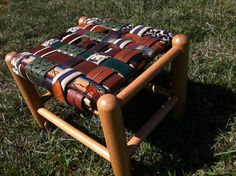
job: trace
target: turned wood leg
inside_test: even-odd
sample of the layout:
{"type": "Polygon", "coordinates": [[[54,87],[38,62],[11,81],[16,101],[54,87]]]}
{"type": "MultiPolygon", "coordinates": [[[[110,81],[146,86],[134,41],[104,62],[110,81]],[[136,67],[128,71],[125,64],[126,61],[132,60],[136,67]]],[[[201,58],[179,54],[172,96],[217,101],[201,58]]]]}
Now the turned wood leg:
{"type": "Polygon", "coordinates": [[[129,176],[131,173],[130,160],[126,141],[125,132],[121,110],[119,102],[116,96],[112,94],[105,94],[99,98],[97,105],[98,109],[99,116],[101,121],[101,125],[103,130],[106,143],[110,157],[112,167],[115,175],[118,176],[129,176]]]}
{"type": "Polygon", "coordinates": [[[16,54],[16,52],[11,52],[7,54],[5,58],[5,61],[9,70],[15,81],[23,97],[31,112],[34,119],[39,126],[40,128],[44,128],[45,119],[37,113],[37,110],[42,107],[43,107],[43,103],[41,101],[40,96],[35,86],[27,80],[20,77],[12,70],[11,61],[16,54]]]}
{"type": "Polygon", "coordinates": [[[189,50],[189,42],[188,37],[182,34],[179,34],[175,36],[174,37],[172,41],[172,46],[177,48],[181,51],[179,55],[173,60],[171,67],[171,94],[172,96],[176,96],[178,99],[178,101],[176,105],[173,109],[172,111],[173,117],[175,120],[180,120],[184,113],[186,100],[187,88],[187,84],[188,76],[187,74],[188,70],[189,50]]]}

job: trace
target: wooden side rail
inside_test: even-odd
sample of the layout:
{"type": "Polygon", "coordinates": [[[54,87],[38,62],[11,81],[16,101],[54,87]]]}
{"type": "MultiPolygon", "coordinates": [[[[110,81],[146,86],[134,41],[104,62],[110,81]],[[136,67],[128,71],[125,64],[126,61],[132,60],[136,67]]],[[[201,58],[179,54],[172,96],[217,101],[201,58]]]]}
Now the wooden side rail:
{"type": "Polygon", "coordinates": [[[130,99],[139,91],[145,86],[156,76],[161,72],[166,65],[178,56],[181,52],[181,50],[180,49],[176,47],[172,47],[169,51],[160,58],[154,63],[146,70],[134,80],[120,92],[117,95],[117,97],[121,100],[121,104],[124,104],[130,99]]]}
{"type": "Polygon", "coordinates": [[[175,105],[177,102],[177,97],[172,97],[168,99],[154,115],[150,118],[140,130],[129,140],[127,144],[128,146],[129,153],[130,155],[138,148],[140,144],[154,129],[163,119],[171,110],[175,105]]]}
{"type": "MultiPolygon", "coordinates": [[[[38,108],[38,113],[49,121],[54,124],[73,137],[91,149],[96,152],[109,161],[110,161],[109,155],[106,147],[96,141],[87,135],[66,122],[61,118],[57,116],[45,108],[38,108]]],[[[162,106],[136,134],[129,140],[127,144],[129,149],[129,153],[131,154],[138,148],[140,143],[148,136],[161,121],[174,106],[177,102],[177,98],[176,97],[172,97],[167,100],[162,106]]]]}
{"type": "Polygon", "coordinates": [[[110,161],[109,152],[108,154],[107,148],[89,136],[85,134],[76,128],[65,121],[61,118],[57,116],[45,108],[39,108],[37,111],[39,114],[55,125],[60,128],[68,134],[70,135],[88,147],[103,157],[107,160],[110,161]]]}

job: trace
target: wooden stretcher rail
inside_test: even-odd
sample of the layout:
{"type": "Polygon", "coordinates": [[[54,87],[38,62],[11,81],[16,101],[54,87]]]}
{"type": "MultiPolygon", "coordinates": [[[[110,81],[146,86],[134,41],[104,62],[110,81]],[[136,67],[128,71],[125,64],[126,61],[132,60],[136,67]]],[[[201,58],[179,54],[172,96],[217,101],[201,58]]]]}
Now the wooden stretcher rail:
{"type": "Polygon", "coordinates": [[[41,96],[40,98],[43,104],[45,103],[54,97],[54,95],[52,95],[49,91],[44,94],[42,95],[41,96]]]}
{"type": "Polygon", "coordinates": [[[73,137],[97,153],[103,157],[107,160],[110,161],[110,157],[107,148],[92,138],[85,134],[68,123],[45,108],[39,108],[37,111],[38,113],[49,121],[54,124],[73,137]]]}
{"type": "Polygon", "coordinates": [[[156,94],[160,94],[167,97],[170,97],[171,93],[170,95],[170,90],[156,84],[149,84],[151,85],[147,85],[145,88],[150,91],[156,94]]]}
{"type": "Polygon", "coordinates": [[[170,97],[161,107],[149,120],[137,133],[137,134],[130,139],[127,144],[128,146],[129,153],[130,155],[138,148],[140,144],[154,129],[162,120],[175,105],[177,102],[177,97],[170,97]]]}
{"type": "Polygon", "coordinates": [[[160,58],[154,63],[145,71],[133,81],[126,87],[120,92],[117,95],[117,97],[121,100],[121,104],[124,104],[130,99],[139,91],[145,86],[156,76],[160,73],[167,64],[175,58],[181,53],[181,51],[180,49],[176,47],[172,47],[169,51],[160,58]]]}

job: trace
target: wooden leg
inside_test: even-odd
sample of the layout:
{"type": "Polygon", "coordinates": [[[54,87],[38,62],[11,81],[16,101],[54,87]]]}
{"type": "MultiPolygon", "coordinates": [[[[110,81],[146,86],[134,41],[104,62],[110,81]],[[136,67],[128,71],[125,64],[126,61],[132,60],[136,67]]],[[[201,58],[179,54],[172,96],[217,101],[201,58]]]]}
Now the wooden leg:
{"type": "Polygon", "coordinates": [[[121,111],[120,104],[116,96],[112,94],[105,94],[99,98],[97,105],[99,115],[105,138],[106,143],[110,157],[112,167],[115,175],[118,176],[127,176],[131,175],[130,158],[129,159],[128,149],[126,141],[125,133],[122,115],[121,111]]]}
{"type": "Polygon", "coordinates": [[[175,96],[179,99],[176,105],[173,109],[172,113],[175,120],[180,120],[184,113],[186,100],[187,82],[188,78],[187,73],[188,69],[189,51],[189,42],[188,37],[182,34],[175,35],[172,41],[172,46],[178,48],[181,52],[178,56],[178,57],[173,60],[171,67],[171,96],[175,96]]]}
{"type": "Polygon", "coordinates": [[[40,96],[35,86],[27,80],[20,77],[12,70],[11,62],[12,58],[16,55],[16,52],[11,52],[6,55],[5,60],[6,63],[10,72],[14,79],[23,97],[31,112],[33,117],[39,126],[40,128],[44,128],[45,119],[37,113],[37,110],[42,107],[43,107],[43,104],[40,98],[40,96]]]}

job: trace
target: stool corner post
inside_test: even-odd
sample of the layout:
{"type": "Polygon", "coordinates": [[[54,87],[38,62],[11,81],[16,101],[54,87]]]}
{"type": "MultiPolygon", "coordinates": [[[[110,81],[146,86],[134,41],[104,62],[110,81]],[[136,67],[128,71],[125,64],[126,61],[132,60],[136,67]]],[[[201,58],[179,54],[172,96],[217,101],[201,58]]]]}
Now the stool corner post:
{"type": "Polygon", "coordinates": [[[172,47],[177,47],[180,51],[180,52],[176,58],[173,61],[171,65],[171,96],[175,96],[179,99],[175,107],[173,108],[172,113],[173,118],[177,121],[181,120],[184,114],[186,101],[187,91],[188,72],[189,52],[189,40],[187,36],[183,34],[176,34],[172,40],[172,47]]]}
{"type": "Polygon", "coordinates": [[[87,16],[81,16],[78,20],[78,26],[84,23],[88,18],[87,16]]]}
{"type": "Polygon", "coordinates": [[[39,94],[35,86],[36,85],[34,85],[25,79],[19,76],[13,71],[11,63],[12,59],[16,56],[17,53],[14,51],[10,52],[5,56],[5,61],[8,68],[15,82],[25,101],[30,110],[33,117],[36,122],[39,126],[40,128],[45,129],[45,124],[46,120],[41,116],[37,113],[38,108],[43,107],[43,103],[42,102],[39,94]]]}
{"type": "Polygon", "coordinates": [[[126,139],[124,126],[123,119],[121,111],[120,103],[118,99],[115,95],[111,94],[105,94],[99,98],[98,103],[97,101],[98,112],[106,143],[110,157],[112,167],[115,175],[118,176],[127,175],[127,176],[131,175],[130,158],[128,153],[128,149],[126,139]]]}
{"type": "Polygon", "coordinates": [[[15,57],[17,53],[14,51],[12,51],[8,53],[5,57],[5,61],[8,67],[10,66],[9,63],[10,65],[12,58],[13,60],[14,55],[15,57]]]}

